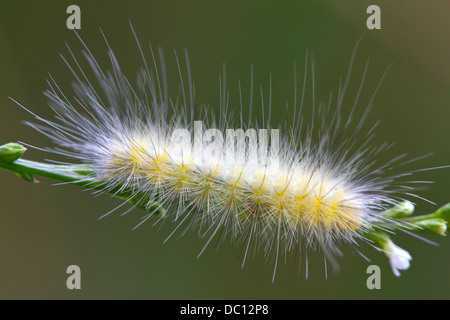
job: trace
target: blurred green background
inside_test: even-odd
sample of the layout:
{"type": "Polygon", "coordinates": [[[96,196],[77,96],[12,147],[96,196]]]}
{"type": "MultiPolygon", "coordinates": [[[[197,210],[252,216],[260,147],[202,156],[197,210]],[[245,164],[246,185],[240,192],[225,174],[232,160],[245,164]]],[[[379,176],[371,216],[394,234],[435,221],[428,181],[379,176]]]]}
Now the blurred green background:
{"type": "MultiPolygon", "coordinates": [[[[363,36],[356,58],[354,76],[350,84],[348,106],[358,86],[365,62],[370,59],[369,73],[361,98],[363,108],[387,67],[392,66],[376,98],[369,122],[382,120],[373,143],[395,142],[387,159],[406,152],[410,158],[432,153],[430,157],[410,165],[407,169],[421,168],[450,164],[450,61],[450,3],[446,1],[376,1],[381,8],[382,30],[366,29],[366,9],[373,1],[76,1],[2,1],[0,8],[0,142],[21,141],[40,147],[49,145],[49,141],[21,122],[32,117],[7,98],[12,97],[42,117],[53,117],[42,93],[47,87],[46,80],[49,72],[66,91],[73,79],[58,54],[67,55],[66,41],[80,58],[81,45],[72,32],[66,28],[66,7],[75,3],[81,7],[82,27],[79,33],[99,60],[106,62],[106,46],[101,34],[101,28],[118,57],[124,72],[133,80],[141,62],[129,24],[131,20],[141,42],[164,47],[170,81],[177,82],[172,50],[188,49],[198,103],[206,103],[215,109],[219,102],[219,74],[225,61],[232,106],[238,112],[238,79],[242,81],[244,95],[248,93],[250,65],[255,67],[255,84],[268,92],[268,78],[272,73],[273,111],[276,121],[292,116],[285,113],[285,103],[293,98],[293,63],[297,62],[301,79],[306,49],[315,62],[317,99],[327,101],[330,90],[337,91],[340,77],[346,74],[351,53],[357,40],[363,36]]],[[[360,249],[373,260],[368,262],[349,250],[345,250],[340,272],[325,279],[322,257],[312,258],[308,281],[304,275],[304,266],[299,272],[294,256],[288,257],[286,264],[280,264],[275,284],[271,283],[273,264],[265,264],[261,256],[249,261],[241,271],[241,248],[225,243],[216,250],[211,245],[199,259],[195,259],[204,242],[193,232],[162,244],[174,226],[169,224],[153,227],[150,222],[132,232],[144,212],[136,210],[124,216],[118,212],[102,220],[96,219],[120,203],[105,196],[95,197],[75,186],[53,186],[54,181],[44,179],[37,185],[28,183],[5,171],[0,171],[0,299],[78,299],[141,299],[450,299],[450,278],[448,273],[450,238],[427,237],[439,243],[437,247],[405,235],[395,237],[396,243],[413,254],[412,267],[399,278],[393,277],[387,258],[365,246],[360,249]],[[71,291],[66,288],[66,267],[72,264],[80,266],[82,274],[82,290],[71,291]],[[382,271],[381,290],[369,291],[366,286],[366,268],[371,264],[378,264],[382,271]]],[[[418,173],[416,180],[434,180],[434,184],[417,193],[441,206],[450,200],[450,169],[418,173]]],[[[37,150],[28,150],[25,158],[39,160],[56,157],[37,150]]],[[[420,213],[430,213],[436,206],[418,200],[416,210],[420,213]]]]}

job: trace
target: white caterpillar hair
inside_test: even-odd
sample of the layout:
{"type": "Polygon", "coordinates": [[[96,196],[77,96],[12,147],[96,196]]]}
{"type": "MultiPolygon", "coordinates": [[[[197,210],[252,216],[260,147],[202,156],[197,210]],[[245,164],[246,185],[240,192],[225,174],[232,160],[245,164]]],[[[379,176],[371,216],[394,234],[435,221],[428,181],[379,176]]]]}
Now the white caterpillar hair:
{"type": "Polygon", "coordinates": [[[137,40],[144,67],[139,71],[137,83],[132,84],[123,73],[113,52],[108,45],[111,70],[103,71],[85,43],[83,54],[90,68],[86,71],[69,48],[72,63],[63,58],[75,78],[73,99],[63,93],[53,79],[49,80],[50,89],[45,92],[57,117],[52,121],[37,117],[43,123],[31,125],[54,141],[58,147],[49,150],[91,166],[94,178],[104,183],[104,191],[125,190],[141,204],[147,204],[148,213],[141,222],[146,221],[162,208],[167,212],[158,219],[177,223],[174,232],[181,227],[197,229],[200,236],[207,238],[205,248],[213,238],[228,237],[243,244],[245,260],[250,250],[261,250],[265,256],[275,258],[275,271],[279,256],[294,251],[307,258],[309,252],[320,252],[336,267],[335,256],[340,255],[342,246],[347,245],[355,248],[362,242],[368,242],[364,234],[375,226],[398,223],[379,214],[386,208],[399,203],[411,191],[403,177],[411,173],[391,174],[401,156],[381,165],[375,159],[390,146],[384,144],[377,148],[370,145],[376,123],[368,131],[364,127],[378,86],[369,102],[364,104],[362,117],[356,117],[356,111],[361,108],[359,99],[368,66],[364,70],[356,97],[349,102],[343,100],[350,80],[356,47],[352,55],[349,70],[336,95],[331,94],[326,103],[318,103],[315,98],[314,67],[306,58],[304,74],[299,82],[295,77],[295,98],[289,108],[293,111],[285,125],[270,128],[270,113],[287,111],[284,106],[271,106],[271,90],[268,99],[253,99],[253,76],[248,107],[248,123],[244,122],[243,111],[247,106],[243,100],[239,83],[240,121],[234,122],[230,114],[229,93],[226,84],[225,70],[221,81],[219,109],[196,108],[194,88],[187,52],[185,56],[186,66],[182,68],[176,56],[179,81],[178,95],[172,97],[169,92],[164,56],[161,49],[156,55],[150,46],[149,61],[137,40]],[[311,120],[304,119],[305,98],[308,94],[312,103],[311,120]],[[231,138],[244,137],[245,145],[219,139],[224,131],[231,138]],[[252,113],[253,108],[260,108],[264,120],[258,123],[252,113]],[[174,139],[174,132],[188,132],[188,140],[174,139]],[[256,149],[250,142],[266,142],[265,147],[256,149]],[[264,117],[264,104],[268,106],[269,114],[264,117]],[[280,131],[279,138],[268,133],[280,131]],[[230,157],[230,149],[238,151],[230,157]]]}

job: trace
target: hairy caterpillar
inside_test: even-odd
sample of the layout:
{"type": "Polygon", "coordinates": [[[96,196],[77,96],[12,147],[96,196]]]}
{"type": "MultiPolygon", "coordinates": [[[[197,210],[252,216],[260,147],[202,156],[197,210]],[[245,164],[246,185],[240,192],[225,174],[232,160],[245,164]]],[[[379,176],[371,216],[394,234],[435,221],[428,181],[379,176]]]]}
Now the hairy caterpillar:
{"type": "MultiPolygon", "coordinates": [[[[320,252],[336,267],[335,256],[340,255],[342,246],[348,245],[357,249],[358,243],[372,243],[367,234],[379,227],[389,229],[406,223],[380,213],[390,207],[400,205],[406,195],[412,195],[408,182],[402,179],[412,173],[389,174],[400,163],[401,157],[395,157],[387,163],[379,164],[373,160],[389,146],[374,147],[369,144],[376,125],[365,131],[364,126],[376,92],[364,107],[364,114],[358,119],[355,115],[368,66],[364,70],[358,92],[353,100],[343,103],[350,79],[356,47],[351,58],[349,70],[336,95],[331,94],[325,104],[316,101],[314,89],[314,66],[306,60],[304,76],[298,81],[296,75],[292,119],[283,126],[270,127],[270,113],[276,108],[271,105],[271,91],[268,98],[255,99],[251,83],[248,123],[243,120],[244,100],[239,89],[239,122],[233,122],[230,112],[229,97],[224,70],[220,91],[220,104],[218,113],[203,107],[198,115],[195,105],[195,91],[187,56],[185,72],[176,56],[180,81],[178,95],[170,97],[162,51],[156,56],[151,48],[149,61],[136,38],[144,66],[138,74],[138,81],[134,84],[123,74],[112,49],[107,47],[112,69],[104,72],[84,42],[84,56],[89,66],[88,70],[84,69],[71,50],[72,63],[63,58],[76,80],[74,85],[75,97],[70,99],[51,78],[50,89],[45,92],[57,117],[53,121],[35,117],[43,123],[30,125],[53,140],[58,147],[48,150],[89,165],[93,173],[88,177],[103,183],[104,192],[127,191],[136,204],[143,204],[149,212],[140,223],[147,221],[164,207],[166,213],[155,219],[175,221],[175,230],[195,228],[201,236],[206,238],[205,247],[215,238],[229,236],[234,241],[242,243],[244,250],[244,263],[250,250],[261,250],[266,257],[275,259],[274,277],[279,256],[298,251],[307,260],[308,252],[320,252]],[[311,84],[312,116],[309,120],[302,116],[307,83],[311,84]],[[260,124],[252,118],[253,106],[261,102],[260,111],[264,113],[264,104],[269,105],[269,113],[260,124]]],[[[399,261],[393,265],[394,272],[409,267],[409,254],[391,245],[392,253],[399,261]]],[[[406,211],[413,211],[407,204],[406,211]]]]}

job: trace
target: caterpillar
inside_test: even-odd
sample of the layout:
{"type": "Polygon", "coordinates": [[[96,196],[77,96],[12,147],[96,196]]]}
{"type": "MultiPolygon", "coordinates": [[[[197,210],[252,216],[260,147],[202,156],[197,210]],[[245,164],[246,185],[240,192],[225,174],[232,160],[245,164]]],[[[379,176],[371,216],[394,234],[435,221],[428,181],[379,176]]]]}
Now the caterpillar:
{"type": "MultiPolygon", "coordinates": [[[[314,65],[306,55],[303,75],[299,80],[294,69],[294,101],[283,106],[272,106],[272,89],[266,98],[260,90],[260,99],[255,98],[252,72],[248,103],[244,101],[240,81],[237,92],[239,105],[231,107],[225,67],[221,78],[218,108],[213,109],[203,105],[199,108],[195,100],[195,88],[186,50],[184,68],[175,51],[179,83],[176,95],[170,94],[163,50],[145,52],[133,30],[143,67],[137,74],[137,82],[131,82],[123,72],[113,51],[105,39],[111,69],[104,71],[81,37],[77,35],[83,46],[83,55],[87,69],[68,46],[71,61],[61,56],[74,78],[72,98],[61,90],[56,81],[50,77],[48,89],[45,93],[56,119],[44,119],[32,113],[39,122],[28,124],[52,140],[57,147],[45,149],[92,168],[89,178],[102,183],[102,192],[128,192],[134,203],[145,207],[148,212],[137,226],[153,218],[159,221],[172,221],[175,226],[172,233],[194,229],[207,240],[201,252],[216,238],[227,238],[242,245],[244,254],[242,266],[251,251],[260,252],[268,259],[274,258],[274,280],[279,257],[294,252],[304,256],[307,270],[308,254],[319,253],[337,270],[337,259],[345,245],[357,250],[361,243],[375,244],[368,235],[382,229],[409,228],[406,222],[382,213],[392,206],[399,207],[409,214],[413,210],[411,202],[403,202],[407,196],[413,196],[409,181],[405,180],[413,172],[395,173],[402,160],[402,155],[380,165],[375,159],[389,149],[389,145],[372,146],[371,142],[377,123],[366,129],[366,122],[376,94],[385,75],[381,79],[368,103],[361,107],[360,96],[368,68],[366,63],[356,96],[352,100],[345,99],[352,72],[357,46],[353,49],[347,74],[335,96],[331,93],[326,102],[319,102],[315,95],[314,65]],[[272,112],[285,112],[291,115],[285,124],[271,127],[272,112]],[[254,108],[262,115],[262,121],[256,120],[254,108]],[[308,106],[311,115],[308,120],[303,114],[308,106]],[[231,115],[233,110],[240,114],[237,122],[231,115]],[[311,105],[305,106],[308,94],[311,105]],[[249,111],[245,122],[244,109],[249,111]],[[362,116],[355,115],[362,108],[362,116]]],[[[392,256],[391,263],[394,273],[409,267],[410,254],[390,243],[385,249],[392,256]]]]}

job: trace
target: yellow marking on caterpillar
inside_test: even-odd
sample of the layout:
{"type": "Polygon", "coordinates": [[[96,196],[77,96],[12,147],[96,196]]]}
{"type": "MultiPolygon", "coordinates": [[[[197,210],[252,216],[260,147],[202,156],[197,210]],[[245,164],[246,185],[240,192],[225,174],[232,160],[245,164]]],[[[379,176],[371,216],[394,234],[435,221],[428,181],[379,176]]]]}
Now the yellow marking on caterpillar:
{"type": "Polygon", "coordinates": [[[129,149],[127,152],[128,155],[131,162],[131,163],[136,164],[142,162],[146,153],[146,148],[141,144],[133,143],[133,144],[129,149]]]}

